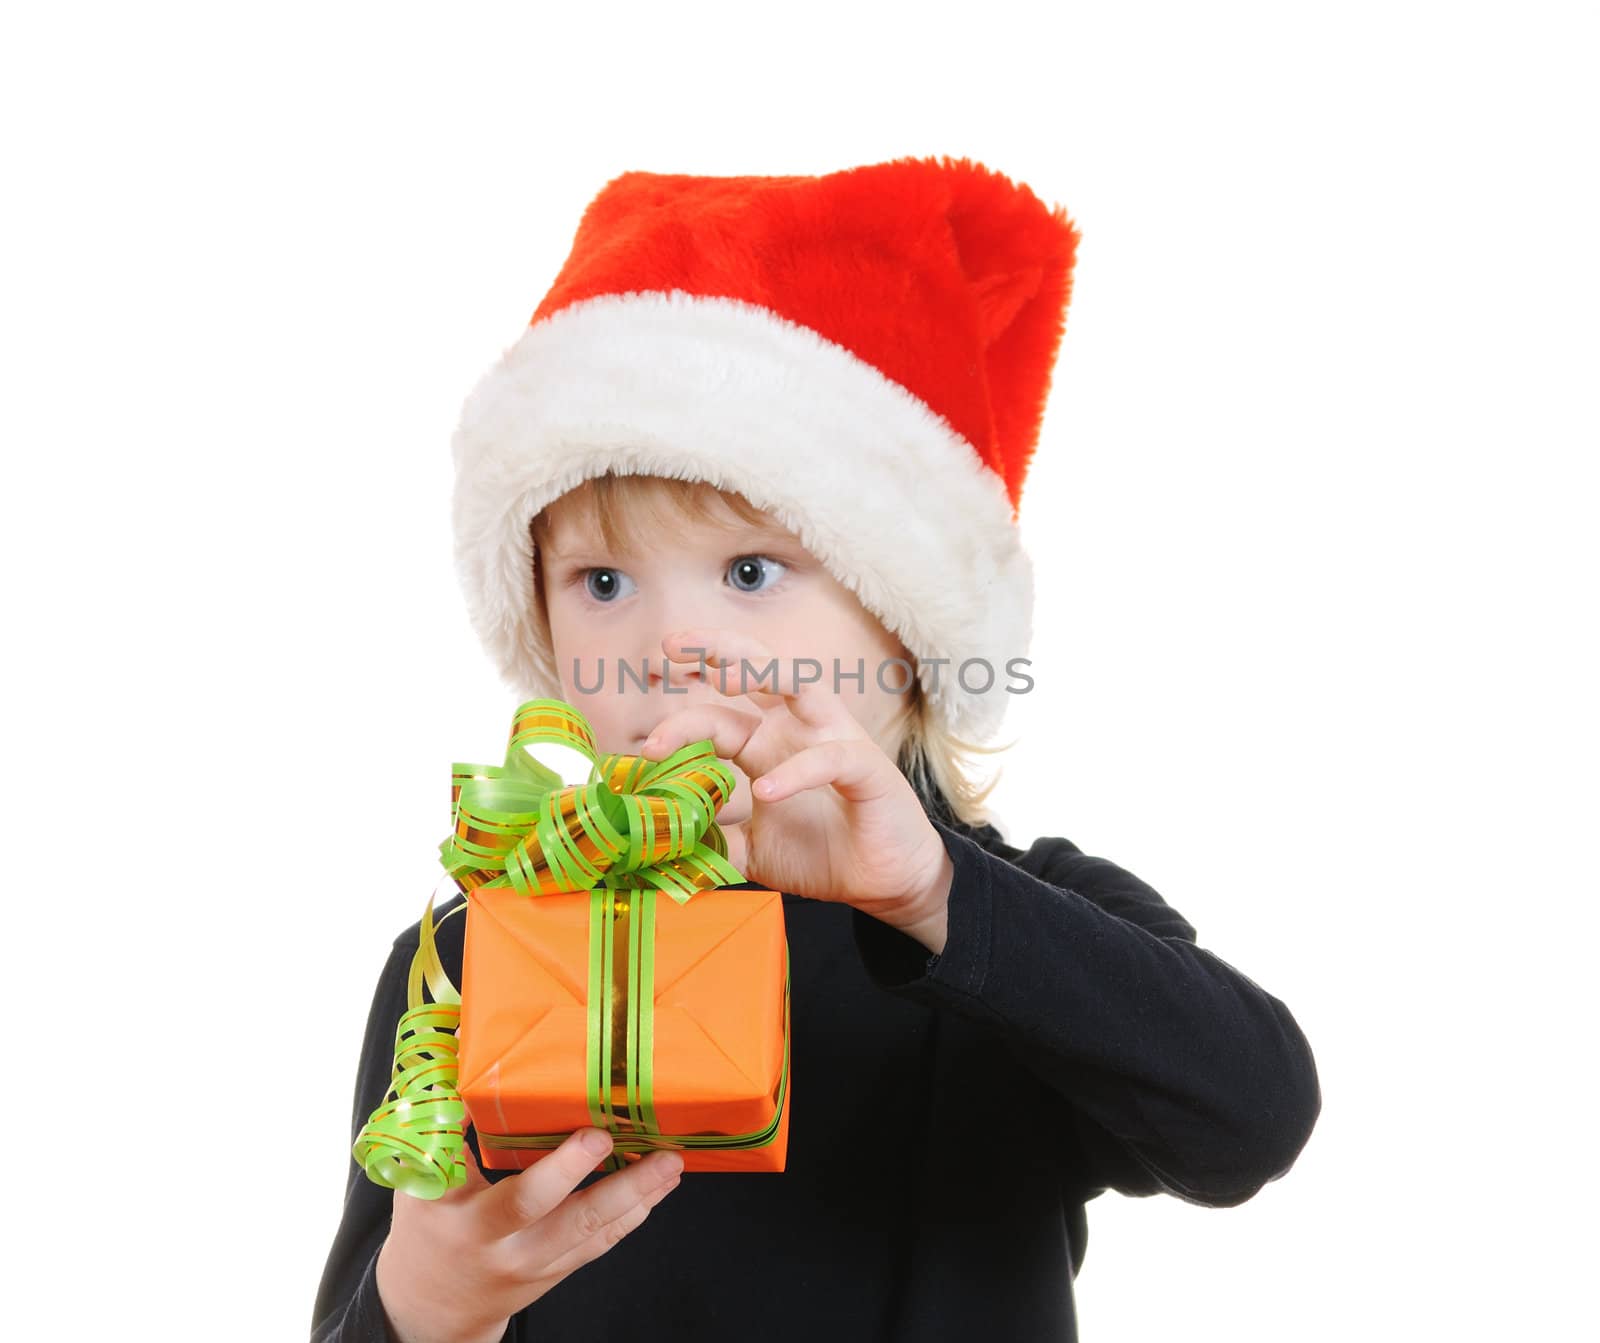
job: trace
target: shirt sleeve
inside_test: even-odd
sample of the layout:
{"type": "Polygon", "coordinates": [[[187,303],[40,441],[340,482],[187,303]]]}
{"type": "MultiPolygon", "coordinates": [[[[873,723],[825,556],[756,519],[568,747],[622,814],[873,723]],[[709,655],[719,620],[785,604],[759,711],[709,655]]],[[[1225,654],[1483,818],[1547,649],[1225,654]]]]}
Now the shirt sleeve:
{"type": "MultiPolygon", "coordinates": [[[[389,1231],[394,1191],[374,1184],[351,1156],[349,1161],[342,1216],[326,1261],[313,1312],[311,1343],[395,1343],[377,1289],[375,1277],[376,1259],[389,1231]]],[[[407,981],[417,937],[407,934],[396,940],[379,978],[371,1006],[358,1062],[350,1139],[352,1148],[364,1124],[386,1095],[392,1078],[396,1026],[407,1007],[407,981]]]]}
{"type": "Polygon", "coordinates": [[[946,946],[936,959],[915,939],[855,909],[856,944],[869,975],[884,990],[982,1022],[1002,1038],[1017,1061],[1045,1085],[1057,1144],[1083,1156],[1098,1185],[1136,1196],[1164,1192],[1208,1207],[1240,1204],[1292,1167],[1320,1114],[1320,1089],[1310,1046],[1285,1004],[1197,942],[1194,928],[1144,882],[1107,860],[1085,855],[1065,839],[1043,839],[1011,858],[990,852],[968,835],[930,817],[954,863],[946,946]]]}

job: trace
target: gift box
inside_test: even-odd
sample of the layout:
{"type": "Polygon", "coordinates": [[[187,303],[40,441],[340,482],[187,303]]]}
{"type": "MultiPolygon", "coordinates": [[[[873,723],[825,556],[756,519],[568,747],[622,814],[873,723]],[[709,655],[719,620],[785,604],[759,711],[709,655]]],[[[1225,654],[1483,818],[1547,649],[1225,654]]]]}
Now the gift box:
{"type": "Polygon", "coordinates": [[[681,1152],[686,1171],[782,1171],[787,1150],[788,1011],[787,946],[781,893],[764,889],[711,889],[680,905],[657,891],[594,890],[525,898],[512,891],[479,892],[468,909],[462,977],[458,1089],[478,1137],[482,1166],[497,1169],[526,1168],[583,1126],[597,1126],[613,1132],[613,1167],[665,1146],[681,1152]]]}
{"type": "Polygon", "coordinates": [[[375,1183],[431,1199],[466,1182],[464,1125],[472,1121],[484,1167],[525,1169],[583,1127],[602,1127],[613,1135],[613,1151],[599,1166],[615,1170],[661,1147],[680,1151],[688,1171],[782,1171],[786,1160],[789,1101],[789,966],[781,893],[750,884],[727,860],[726,840],[713,817],[733,791],[734,777],[707,740],[689,744],[663,762],[599,753],[587,722],[570,703],[542,698],[518,707],[504,765],[454,765],[451,834],[440,846],[441,862],[467,900],[444,917],[466,912],[461,987],[452,984],[439,959],[431,900],[425,912],[396,1040],[391,1088],[358,1137],[352,1153],[375,1183]],[[592,766],[588,782],[571,785],[527,749],[542,742],[576,750],[592,766]]]}

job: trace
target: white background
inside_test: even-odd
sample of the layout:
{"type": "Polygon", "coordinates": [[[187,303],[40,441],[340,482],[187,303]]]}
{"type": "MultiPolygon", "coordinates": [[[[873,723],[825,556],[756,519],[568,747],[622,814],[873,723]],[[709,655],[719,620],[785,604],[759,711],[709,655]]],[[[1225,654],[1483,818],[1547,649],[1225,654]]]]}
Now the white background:
{"type": "MultiPolygon", "coordinates": [[[[1593,42],[1578,5],[1302,4],[640,7],[55,6],[12,9],[0,41],[5,157],[3,332],[11,982],[6,1222],[22,1292],[8,1302],[11,1337],[303,1338],[344,1186],[355,1058],[377,970],[434,885],[452,760],[498,760],[514,703],[473,640],[450,563],[448,435],[470,386],[522,329],[564,258],[583,205],[617,172],[818,173],[908,154],[970,155],[1066,205],[1083,232],[1074,299],[1022,522],[1041,580],[1036,693],[1015,703],[1001,809],[1013,838],[1058,833],[1141,874],[1198,927],[1201,942],[1288,1003],[1316,1049],[1325,1109],[1296,1168],[1236,1210],[1107,1195],[1095,1202],[1078,1304],[1084,1340],[1576,1337],[1595,1244],[1590,966],[1594,935],[1595,244],[1593,42]]],[[[997,1117],[990,1163],[1025,1141],[997,1117]]]]}

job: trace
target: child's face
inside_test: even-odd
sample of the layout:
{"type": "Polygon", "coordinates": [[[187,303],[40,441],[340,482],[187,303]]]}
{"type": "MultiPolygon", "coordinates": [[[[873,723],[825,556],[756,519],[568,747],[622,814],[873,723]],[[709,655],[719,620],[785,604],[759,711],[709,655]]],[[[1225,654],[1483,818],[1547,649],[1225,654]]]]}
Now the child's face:
{"type": "MultiPolygon", "coordinates": [[[[678,527],[635,528],[626,552],[608,552],[586,509],[568,496],[550,507],[539,559],[554,655],[564,698],[580,708],[591,724],[601,750],[635,754],[651,730],[670,714],[704,701],[760,713],[750,700],[724,695],[699,680],[699,662],[666,662],[664,638],[683,631],[725,629],[757,639],[787,673],[794,658],[821,663],[818,689],[834,694],[835,665],[839,671],[838,695],[861,724],[893,758],[903,729],[898,720],[907,703],[907,667],[883,665],[893,658],[911,660],[905,647],[776,520],[752,527],[708,491],[710,517],[678,527]],[[861,661],[861,683],[845,678],[861,661]],[[619,676],[619,661],[628,664],[628,676],[619,676]],[[663,693],[664,674],[674,693],[663,693]]],[[[734,808],[748,815],[748,779],[734,766],[741,786],[734,808]]],[[[718,814],[729,823],[745,817],[718,814]]]]}

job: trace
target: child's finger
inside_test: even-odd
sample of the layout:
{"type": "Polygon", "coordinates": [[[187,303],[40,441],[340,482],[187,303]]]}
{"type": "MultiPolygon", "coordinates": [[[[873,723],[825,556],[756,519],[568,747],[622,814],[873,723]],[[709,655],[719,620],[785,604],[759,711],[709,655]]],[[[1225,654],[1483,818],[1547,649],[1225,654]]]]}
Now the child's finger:
{"type": "Polygon", "coordinates": [[[832,690],[832,671],[821,659],[813,659],[818,680],[809,679],[812,669],[803,658],[780,659],[756,639],[730,630],[715,628],[677,632],[663,640],[663,649],[672,660],[693,661],[702,659],[707,667],[707,681],[727,695],[780,695],[797,718],[815,728],[841,729],[855,721],[839,695],[832,690]]]}
{"type": "Polygon", "coordinates": [[[775,802],[802,792],[826,785],[832,785],[844,796],[854,801],[867,801],[885,795],[890,781],[884,769],[887,758],[875,743],[864,738],[828,740],[798,752],[752,782],[752,793],[761,802],[775,802]]]}
{"type": "Polygon", "coordinates": [[[561,1204],[576,1187],[611,1151],[611,1136],[598,1128],[583,1128],[569,1136],[561,1145],[527,1169],[495,1185],[480,1200],[486,1233],[495,1238],[510,1236],[533,1225],[561,1204]],[[589,1142],[597,1134],[605,1139],[590,1147],[589,1142]]]}
{"type": "Polygon", "coordinates": [[[718,757],[732,761],[749,776],[776,762],[776,756],[769,760],[760,758],[763,753],[755,739],[765,721],[765,716],[741,711],[730,705],[709,703],[686,707],[670,714],[653,729],[640,750],[640,754],[651,760],[663,760],[690,742],[710,738],[718,757]]]}
{"type": "Polygon", "coordinates": [[[572,1197],[534,1229],[512,1243],[526,1245],[530,1255],[545,1260],[540,1269],[540,1276],[560,1278],[607,1252],[625,1235],[638,1227],[657,1203],[680,1182],[684,1163],[681,1153],[656,1152],[597,1182],[572,1197]]]}

